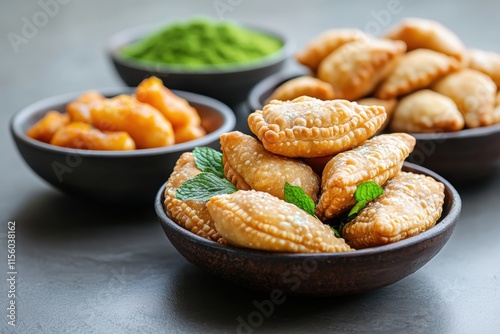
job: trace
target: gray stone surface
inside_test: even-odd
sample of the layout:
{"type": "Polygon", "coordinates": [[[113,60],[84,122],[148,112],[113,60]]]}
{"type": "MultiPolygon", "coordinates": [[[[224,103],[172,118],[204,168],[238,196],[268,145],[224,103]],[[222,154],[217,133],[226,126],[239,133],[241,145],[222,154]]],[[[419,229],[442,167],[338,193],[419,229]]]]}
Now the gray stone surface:
{"type": "MultiPolygon", "coordinates": [[[[223,18],[256,24],[289,32],[299,47],[316,34],[328,28],[345,26],[381,30],[407,16],[425,17],[439,20],[456,32],[468,46],[500,51],[498,17],[500,2],[487,0],[469,1],[399,1],[400,12],[376,24],[376,14],[388,8],[392,1],[252,1],[246,0],[194,1],[96,1],[61,1],[57,13],[15,50],[7,38],[10,32],[22,35],[23,19],[31,21],[48,1],[0,1],[0,99],[1,103],[0,160],[2,179],[0,194],[0,259],[1,263],[0,333],[229,333],[238,331],[238,317],[246,319],[257,309],[252,302],[265,300],[268,296],[239,288],[202,272],[182,258],[169,243],[156,220],[152,206],[141,211],[124,208],[107,208],[65,197],[35,176],[18,155],[8,131],[8,123],[13,114],[26,105],[45,97],[68,92],[122,85],[105,55],[106,40],[110,34],[132,25],[188,18],[198,14],[219,18],[214,4],[226,3],[233,9],[221,14],[223,18]],[[16,220],[17,262],[17,327],[7,326],[7,223],[16,220]]],[[[500,333],[500,217],[499,204],[500,174],[486,181],[458,188],[463,198],[463,214],[451,239],[441,252],[418,272],[389,287],[361,295],[332,298],[289,298],[253,329],[254,333],[302,333],[325,332],[350,333],[500,333]]]]}

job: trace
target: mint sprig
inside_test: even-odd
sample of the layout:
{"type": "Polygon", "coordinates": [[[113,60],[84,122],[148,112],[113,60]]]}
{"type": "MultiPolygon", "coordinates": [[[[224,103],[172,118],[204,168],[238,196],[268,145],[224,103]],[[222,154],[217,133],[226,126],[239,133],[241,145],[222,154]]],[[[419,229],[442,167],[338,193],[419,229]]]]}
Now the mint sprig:
{"type": "Polygon", "coordinates": [[[209,147],[195,147],[192,152],[194,156],[195,161],[197,168],[203,172],[208,172],[213,174],[221,178],[224,178],[224,170],[222,160],[222,153],[219,152],[209,147]]]}
{"type": "Polygon", "coordinates": [[[186,200],[207,201],[214,196],[224,194],[229,194],[237,191],[237,188],[230,182],[223,178],[221,178],[214,174],[209,172],[203,172],[193,177],[195,178],[186,181],[176,190],[176,198],[180,200],[186,200]]]}
{"type": "Polygon", "coordinates": [[[289,203],[291,203],[310,214],[314,217],[316,217],[315,212],[315,204],[313,200],[308,196],[300,186],[296,186],[289,184],[291,183],[286,182],[284,188],[284,200],[289,203]]]}
{"type": "Polygon", "coordinates": [[[214,196],[224,194],[229,194],[237,191],[237,189],[232,183],[225,179],[221,153],[209,147],[197,147],[192,150],[197,168],[203,172],[201,173],[183,183],[176,191],[176,198],[180,200],[186,200],[207,201],[214,196]]]}
{"type": "Polygon", "coordinates": [[[381,196],[384,192],[383,188],[379,186],[376,182],[372,181],[367,181],[359,184],[354,194],[354,198],[358,201],[350,211],[347,217],[347,221],[351,220],[364,208],[365,208],[369,201],[371,201],[381,196]]]}

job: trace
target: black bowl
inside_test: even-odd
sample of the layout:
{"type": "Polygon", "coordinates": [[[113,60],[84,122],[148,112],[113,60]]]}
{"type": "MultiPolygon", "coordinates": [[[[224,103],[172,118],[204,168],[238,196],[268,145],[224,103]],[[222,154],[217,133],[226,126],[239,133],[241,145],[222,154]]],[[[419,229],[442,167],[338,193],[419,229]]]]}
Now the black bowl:
{"type": "Polygon", "coordinates": [[[239,248],[223,245],[198,236],[179,226],[168,217],[164,208],[164,185],[158,192],[155,203],[155,209],[161,225],[170,241],[182,256],[194,264],[212,274],[247,288],[269,292],[282,292],[287,294],[325,296],[359,293],[380,288],[392,284],[413,273],[434,257],[442,248],[450,237],[459,217],[461,209],[461,199],[456,190],[442,177],[424,168],[406,162],[403,170],[431,176],[445,185],[445,199],[441,218],[433,228],[410,238],[387,245],[343,253],[325,253],[303,254],[275,253],[239,248]]]}
{"type": "MultiPolygon", "coordinates": [[[[472,129],[467,129],[455,132],[427,133],[409,133],[417,139],[416,147],[407,160],[408,161],[432,170],[441,175],[453,183],[459,183],[468,182],[493,175],[500,170],[500,124],[485,127],[472,129]]],[[[298,76],[307,75],[307,72],[290,74],[278,73],[267,78],[258,83],[251,91],[246,102],[251,112],[262,108],[274,90],[283,83],[298,76]]]]}
{"type": "MultiPolygon", "coordinates": [[[[10,124],[10,131],[21,155],[32,170],[51,185],[67,193],[88,199],[112,203],[135,203],[140,204],[152,202],[159,186],[167,179],[181,154],[198,146],[209,146],[219,150],[219,136],[223,133],[230,131],[234,128],[236,121],[234,114],[228,106],[214,99],[196,94],[174,90],[173,92],[188,101],[199,113],[207,135],[201,138],[187,142],[161,148],[143,149],[131,151],[104,151],[71,149],[55,146],[32,139],[25,134],[28,128],[39,120],[50,110],[65,111],[66,104],[79,96],[81,92],[51,97],[29,105],[14,115],[10,124]]],[[[101,92],[107,97],[133,93],[133,88],[117,88],[101,92]]]]}
{"type": "Polygon", "coordinates": [[[144,79],[150,76],[158,76],[168,88],[190,91],[212,97],[231,105],[244,101],[250,90],[255,84],[264,78],[279,71],[292,53],[293,47],[291,40],[285,35],[276,32],[254,27],[246,26],[251,29],[274,37],[284,42],[281,50],[274,54],[264,57],[258,61],[251,63],[219,68],[209,67],[195,70],[183,69],[165,64],[155,63],[148,63],[137,61],[123,57],[120,53],[121,48],[140,39],[156,29],[158,25],[147,25],[127,29],[117,33],[111,37],[108,43],[107,51],[118,74],[125,83],[130,86],[136,86],[144,79]]]}

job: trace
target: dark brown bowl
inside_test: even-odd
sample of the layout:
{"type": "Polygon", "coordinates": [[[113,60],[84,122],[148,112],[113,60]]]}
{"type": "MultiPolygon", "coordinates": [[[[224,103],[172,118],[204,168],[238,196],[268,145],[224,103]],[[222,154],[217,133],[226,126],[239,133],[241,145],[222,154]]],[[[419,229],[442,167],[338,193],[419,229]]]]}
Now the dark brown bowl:
{"type": "Polygon", "coordinates": [[[461,199],[456,190],[445,179],[429,170],[406,162],[403,170],[431,176],[445,185],[445,199],[442,216],[434,227],[418,235],[392,244],[344,253],[295,254],[267,252],[233,247],[219,244],[196,235],[179,226],[168,217],[164,209],[164,185],[158,192],[155,203],[155,209],[160,222],[168,238],[181,255],[194,264],[212,274],[247,288],[268,292],[281,291],[287,294],[325,296],[359,293],[380,288],[392,284],[413,273],[420,268],[436,255],[450,238],[461,211],[461,199]]]}
{"type": "MultiPolygon", "coordinates": [[[[87,199],[111,203],[143,204],[152,203],[157,190],[170,174],[177,160],[183,152],[189,151],[198,146],[210,146],[218,150],[220,134],[233,130],[236,120],[233,111],[223,103],[208,97],[181,91],[174,91],[174,93],[186,99],[199,113],[207,135],[195,140],[166,147],[128,151],[103,151],[62,148],[35,140],[25,135],[28,128],[39,120],[50,110],[65,111],[66,104],[75,99],[81,92],[51,97],[29,105],[14,115],[11,120],[10,129],[19,152],[31,169],[42,178],[56,188],[66,193],[87,199]]],[[[132,93],[134,89],[126,87],[105,90],[101,92],[107,97],[132,93]]]]}
{"type": "Polygon", "coordinates": [[[130,28],[117,33],[110,38],[108,43],[107,52],[118,74],[125,83],[130,86],[136,86],[145,78],[153,75],[162,79],[165,85],[172,89],[184,90],[209,96],[231,105],[244,101],[252,87],[261,80],[279,71],[290,56],[293,50],[292,41],[285,35],[281,33],[251,26],[247,26],[247,28],[275,37],[283,42],[283,47],[278,52],[251,63],[224,67],[205,67],[198,69],[184,69],[166,64],[142,62],[123,57],[120,53],[120,49],[127,45],[136,41],[156,29],[158,25],[148,25],[130,28]]]}
{"type": "MultiPolygon", "coordinates": [[[[471,181],[490,176],[500,171],[500,124],[491,126],[472,129],[467,129],[456,132],[440,133],[410,133],[418,140],[415,148],[406,161],[420,165],[436,172],[455,184],[471,181]]],[[[265,105],[272,92],[281,84],[296,77],[309,74],[305,71],[291,74],[279,73],[271,76],[263,80],[252,89],[248,97],[247,102],[250,112],[260,109],[265,105]]]]}

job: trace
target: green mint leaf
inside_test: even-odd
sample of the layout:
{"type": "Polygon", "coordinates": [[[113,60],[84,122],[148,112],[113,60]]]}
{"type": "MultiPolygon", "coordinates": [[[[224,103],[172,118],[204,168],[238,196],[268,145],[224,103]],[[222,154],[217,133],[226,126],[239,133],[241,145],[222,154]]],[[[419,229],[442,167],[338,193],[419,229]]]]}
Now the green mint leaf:
{"type": "Polygon", "coordinates": [[[194,156],[195,161],[197,168],[203,172],[207,172],[212,173],[219,177],[224,178],[224,172],[222,160],[222,153],[219,152],[209,147],[196,147],[192,152],[194,156]]]}
{"type": "Polygon", "coordinates": [[[341,232],[340,234],[341,229],[340,227],[337,229],[331,226],[330,225],[331,230],[335,233],[334,234],[337,238],[341,238],[341,232]]]}
{"type": "Polygon", "coordinates": [[[363,183],[359,184],[355,192],[354,196],[357,201],[370,201],[375,199],[382,195],[384,191],[376,182],[372,181],[368,181],[363,183]]]}
{"type": "Polygon", "coordinates": [[[176,198],[180,200],[187,200],[208,201],[211,197],[222,194],[229,194],[237,191],[237,188],[232,183],[209,172],[203,172],[193,177],[195,178],[186,181],[176,190],[176,198]]]}
{"type": "Polygon", "coordinates": [[[294,186],[287,182],[286,181],[284,188],[284,198],[286,202],[293,204],[315,217],[315,206],[314,202],[304,191],[300,186],[294,186]]]}
{"type": "Polygon", "coordinates": [[[347,217],[348,220],[352,220],[363,208],[365,208],[368,202],[367,200],[360,200],[362,201],[358,201],[350,211],[347,217]]]}

